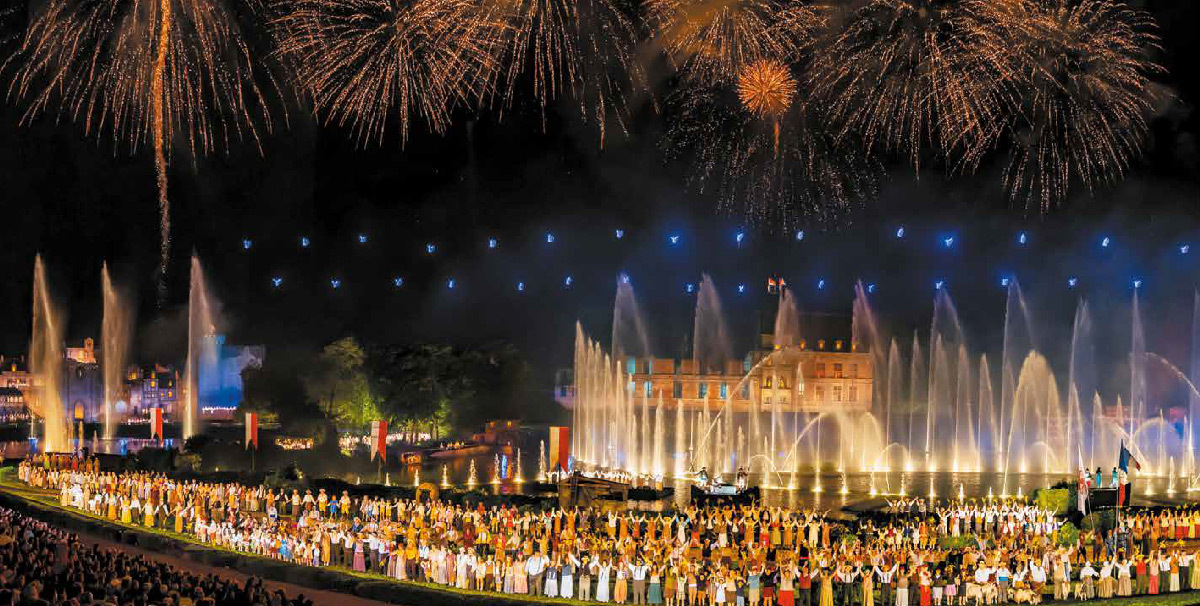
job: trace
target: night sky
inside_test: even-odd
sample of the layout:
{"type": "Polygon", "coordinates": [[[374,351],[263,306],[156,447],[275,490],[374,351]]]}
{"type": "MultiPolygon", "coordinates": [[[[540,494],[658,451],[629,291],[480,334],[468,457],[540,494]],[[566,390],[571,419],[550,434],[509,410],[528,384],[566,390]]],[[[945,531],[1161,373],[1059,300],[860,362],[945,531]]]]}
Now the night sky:
{"type": "MultiPolygon", "coordinates": [[[[975,176],[950,179],[934,168],[916,175],[899,164],[890,167],[878,200],[837,223],[805,226],[805,237],[749,231],[738,247],[739,218],[716,215],[714,200],[687,187],[688,162],[667,162],[659,147],[664,117],[643,106],[629,137],[611,136],[601,151],[594,131],[577,121],[571,108],[551,106],[544,131],[540,107],[520,104],[508,115],[461,113],[443,137],[417,132],[402,148],[397,138],[363,150],[340,128],[321,126],[296,105],[289,109],[287,125],[264,139],[262,153],[249,143],[209,157],[191,158],[177,149],[170,175],[174,242],[167,300],[156,306],[153,274],[158,252],[158,220],[151,153],[114,152],[110,141],[85,137],[78,125],[45,116],[21,127],[22,108],[6,102],[0,110],[0,175],[3,230],[0,234],[0,353],[23,354],[29,339],[32,264],[35,253],[45,254],[54,291],[69,314],[68,340],[99,335],[99,270],[107,259],[121,286],[135,294],[139,323],[134,359],[174,362],[183,356],[188,254],[197,252],[222,303],[229,341],[313,348],[350,333],[371,344],[434,340],[465,344],[501,339],[517,343],[549,378],[554,367],[569,366],[574,321],[607,338],[617,273],[628,271],[650,319],[656,351],[674,357],[686,350],[694,299],[685,289],[708,271],[721,288],[739,353],[749,347],[760,315],[772,307],[762,285],[768,275],[785,275],[806,310],[849,315],[855,278],[878,285],[874,302],[890,333],[909,340],[914,329],[928,332],[934,281],[946,280],[971,341],[984,351],[994,348],[1004,320],[1003,276],[1016,275],[1028,295],[1048,354],[1062,356],[1078,296],[1087,296],[1101,329],[1098,345],[1119,352],[1128,347],[1130,280],[1143,277],[1150,349],[1185,361],[1190,351],[1191,294],[1200,276],[1198,193],[1196,30],[1200,10],[1192,0],[1142,2],[1159,20],[1168,74],[1159,77],[1164,97],[1145,156],[1119,186],[1089,194],[1080,186],[1064,206],[1042,217],[1009,207],[1000,186],[999,166],[985,165],[975,176]],[[1069,276],[1080,280],[1075,291],[1065,288],[1069,276]],[[1029,234],[1026,246],[1015,242],[1020,231],[1029,234]],[[1104,234],[1114,238],[1107,249],[1098,244],[1104,234]]],[[[24,22],[19,10],[6,23],[10,37],[24,22]]]]}

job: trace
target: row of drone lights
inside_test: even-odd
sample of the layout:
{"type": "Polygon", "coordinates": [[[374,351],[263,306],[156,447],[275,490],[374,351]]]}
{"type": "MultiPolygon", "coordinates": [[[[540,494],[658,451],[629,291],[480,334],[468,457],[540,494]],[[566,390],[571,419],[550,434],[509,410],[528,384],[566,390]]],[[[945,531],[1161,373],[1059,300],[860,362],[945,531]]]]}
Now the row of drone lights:
{"type": "MultiPolygon", "coordinates": [[[[939,237],[939,242],[943,248],[953,248],[957,240],[955,234],[944,234],[939,237]]],[[[666,243],[670,246],[677,246],[682,243],[682,236],[676,233],[666,235],[666,243]]],[[[1016,243],[1021,246],[1027,245],[1029,241],[1028,232],[1022,231],[1015,236],[1016,243]]],[[[432,256],[440,250],[435,242],[427,242],[424,246],[425,253],[432,256]]],[[[739,247],[746,241],[747,235],[746,231],[737,231],[734,235],[735,244],[739,247]]],[[[495,237],[490,237],[485,241],[488,249],[499,249],[499,239],[495,237]]],[[[1102,236],[1099,241],[1100,248],[1110,248],[1113,239],[1109,236],[1102,236]]],[[[300,236],[299,243],[301,248],[308,248],[313,244],[309,236],[300,236]]],[[[359,233],[356,237],[358,243],[364,245],[369,243],[371,237],[364,233],[359,233]]],[[[1177,249],[1180,254],[1189,254],[1191,245],[1185,243],[1177,244],[1177,249]]],[[[556,241],[556,235],[552,232],[546,232],[544,236],[545,243],[553,245],[556,241]]],[[[249,238],[244,238],[241,243],[244,250],[248,251],[252,249],[255,242],[249,238]]],[[[905,227],[901,226],[895,230],[894,235],[895,239],[904,239],[906,235],[905,227]]],[[[624,239],[625,230],[617,228],[614,232],[615,239],[624,239]]],[[[803,241],[806,235],[804,230],[796,231],[795,241],[803,241]]]]}
{"type": "MultiPolygon", "coordinates": [[[[942,248],[953,248],[956,242],[956,235],[951,234],[938,237],[942,248]]],[[[682,236],[678,234],[669,234],[666,240],[669,246],[678,246],[682,240],[682,236]]],[[[1022,231],[1016,235],[1017,245],[1024,246],[1030,241],[1027,232],[1022,231]]],[[[439,251],[436,243],[428,242],[424,247],[426,254],[433,255],[439,251]]],[[[1110,248],[1113,242],[1111,236],[1103,236],[1099,241],[1100,248],[1110,248]]],[[[570,275],[566,275],[562,282],[563,289],[569,289],[574,285],[574,278],[570,275]]],[[[739,231],[734,235],[736,244],[740,247],[746,239],[745,231],[739,231]]],[[[330,287],[335,290],[342,288],[342,279],[334,277],[329,280],[330,287]]],[[[270,281],[274,288],[282,288],[284,281],[281,276],[273,276],[270,281]]],[[[493,236],[486,241],[487,249],[497,249],[500,241],[493,236]]],[[[1176,247],[1180,255],[1190,254],[1190,244],[1182,243],[1176,247]]],[[[696,293],[697,285],[691,281],[682,286],[687,294],[696,293]]],[[[1075,289],[1079,283],[1077,276],[1069,276],[1066,282],[1068,288],[1075,289]]],[[[454,290],[459,283],[452,277],[446,279],[445,285],[448,290],[454,290]]],[[[826,290],[827,282],[824,278],[819,278],[815,284],[816,291],[826,290]]],[[[398,289],[405,285],[404,277],[398,276],[392,279],[393,286],[398,289]]],[[[940,290],[948,286],[945,279],[934,280],[934,290],[940,290]]],[[[299,240],[301,248],[309,248],[312,243],[309,237],[301,236],[299,240]]],[[[894,233],[896,239],[903,239],[906,235],[905,227],[899,226],[894,233]]],[[[247,238],[242,240],[242,248],[248,251],[253,248],[253,240],[247,238]]],[[[556,236],[551,232],[547,232],[544,237],[546,244],[556,243],[556,236]]],[[[1143,284],[1142,278],[1132,278],[1131,287],[1138,290],[1143,284]]],[[[1005,276],[1000,279],[1000,287],[1008,287],[1012,281],[1011,276],[1005,276]]],[[[368,244],[369,235],[360,233],[357,237],[358,244],[368,244]]],[[[519,280],[515,285],[517,292],[524,292],[527,288],[527,283],[519,280]]],[[[741,283],[736,286],[736,294],[746,294],[747,284],[741,283]]],[[[616,239],[624,239],[625,231],[617,228],[614,233],[616,239]]],[[[803,241],[806,233],[802,230],[795,233],[795,240],[803,241]]],[[[864,286],[869,294],[875,292],[876,284],[871,283],[864,286]]],[[[628,282],[628,276],[624,276],[623,280],[628,282]]]]}

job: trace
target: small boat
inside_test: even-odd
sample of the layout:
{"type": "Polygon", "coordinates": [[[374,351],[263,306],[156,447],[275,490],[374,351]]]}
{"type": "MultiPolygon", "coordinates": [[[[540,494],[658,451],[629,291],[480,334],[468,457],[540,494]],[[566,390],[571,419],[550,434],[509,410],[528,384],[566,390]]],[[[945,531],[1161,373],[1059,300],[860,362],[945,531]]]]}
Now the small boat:
{"type": "Polygon", "coordinates": [[[464,457],[490,454],[494,447],[490,445],[482,444],[466,444],[459,447],[435,450],[429,454],[430,457],[439,459],[464,457]]]}
{"type": "Polygon", "coordinates": [[[411,452],[406,452],[401,455],[401,461],[407,465],[418,465],[422,462],[424,457],[420,451],[413,451],[411,452]]]}
{"type": "Polygon", "coordinates": [[[692,502],[698,504],[748,504],[759,500],[761,495],[759,487],[753,486],[740,489],[735,485],[729,484],[710,484],[706,486],[701,486],[693,484],[690,488],[692,502]]]}

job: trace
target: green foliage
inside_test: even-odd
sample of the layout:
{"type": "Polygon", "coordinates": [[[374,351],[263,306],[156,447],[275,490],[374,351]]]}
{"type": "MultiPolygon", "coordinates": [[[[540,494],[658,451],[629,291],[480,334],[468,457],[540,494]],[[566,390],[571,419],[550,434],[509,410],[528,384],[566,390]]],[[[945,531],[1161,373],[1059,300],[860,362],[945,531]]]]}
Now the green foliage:
{"type": "Polygon", "coordinates": [[[304,377],[304,389],[309,400],[318,402],[325,415],[341,428],[361,429],[372,421],[381,418],[371,394],[365,369],[366,354],[360,344],[352,337],[347,337],[327,345],[318,357],[310,372],[304,377]]]}
{"type": "Polygon", "coordinates": [[[939,547],[943,549],[962,549],[977,547],[977,540],[975,536],[967,534],[956,536],[942,536],[939,540],[939,547]]]}
{"type": "Polygon", "coordinates": [[[276,351],[266,358],[260,367],[248,367],[242,371],[243,387],[243,397],[235,418],[240,419],[246,411],[260,413],[260,423],[278,422],[284,434],[301,437],[311,437],[319,443],[326,426],[324,413],[309,396],[303,377],[308,377],[316,363],[311,353],[293,349],[276,351]]]}
{"type": "Polygon", "coordinates": [[[1115,527],[1115,510],[1105,510],[1103,511],[1089,513],[1081,522],[1081,527],[1082,531],[1101,530],[1108,531],[1115,527]]]}
{"type": "Polygon", "coordinates": [[[1078,543],[1080,532],[1072,522],[1066,522],[1057,530],[1057,543],[1059,547],[1070,547],[1074,546],[1078,543]]]}
{"type": "Polygon", "coordinates": [[[1040,489],[1036,490],[1033,496],[1036,504],[1040,507],[1060,514],[1068,511],[1070,494],[1068,489],[1053,488],[1051,489],[1040,489]]]}

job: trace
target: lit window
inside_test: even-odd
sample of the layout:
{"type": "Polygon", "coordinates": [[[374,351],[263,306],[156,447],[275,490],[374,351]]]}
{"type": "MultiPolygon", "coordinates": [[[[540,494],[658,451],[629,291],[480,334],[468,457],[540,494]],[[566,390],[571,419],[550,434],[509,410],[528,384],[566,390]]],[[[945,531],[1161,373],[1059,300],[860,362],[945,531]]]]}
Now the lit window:
{"type": "Polygon", "coordinates": [[[773,379],[773,378],[769,376],[766,378],[765,387],[767,388],[771,388],[773,379]]]}
{"type": "Polygon", "coordinates": [[[701,399],[706,399],[708,396],[708,384],[705,382],[700,382],[698,390],[698,397],[701,399]]]}
{"type": "Polygon", "coordinates": [[[723,382],[719,387],[719,397],[723,400],[728,398],[728,384],[723,382]]]}
{"type": "Polygon", "coordinates": [[[682,381],[674,381],[673,388],[673,397],[677,399],[682,397],[682,381]]]}
{"type": "Polygon", "coordinates": [[[817,363],[815,366],[815,374],[817,378],[823,378],[825,370],[825,363],[817,363]]]}
{"type": "Polygon", "coordinates": [[[834,363],[833,366],[834,378],[840,379],[843,378],[843,365],[840,363],[834,363]]]}
{"type": "Polygon", "coordinates": [[[652,396],[652,383],[648,380],[644,382],[644,396],[648,398],[652,396]]]}
{"type": "Polygon", "coordinates": [[[841,386],[833,386],[833,402],[842,402],[842,390],[841,386]]]}
{"type": "Polygon", "coordinates": [[[637,373],[636,364],[636,358],[632,357],[628,357],[626,364],[626,372],[631,375],[637,373]]]}
{"type": "Polygon", "coordinates": [[[788,386],[787,381],[785,377],[780,377],[779,381],[778,388],[784,390],[788,389],[788,386]]]}
{"type": "Polygon", "coordinates": [[[815,389],[814,397],[815,401],[819,403],[823,402],[824,398],[824,388],[818,385],[815,389]]]}

